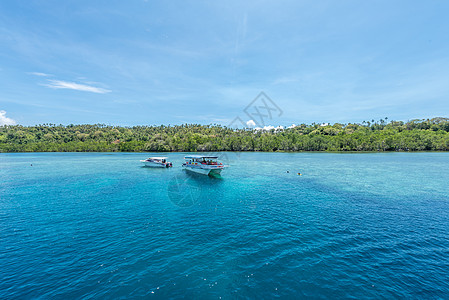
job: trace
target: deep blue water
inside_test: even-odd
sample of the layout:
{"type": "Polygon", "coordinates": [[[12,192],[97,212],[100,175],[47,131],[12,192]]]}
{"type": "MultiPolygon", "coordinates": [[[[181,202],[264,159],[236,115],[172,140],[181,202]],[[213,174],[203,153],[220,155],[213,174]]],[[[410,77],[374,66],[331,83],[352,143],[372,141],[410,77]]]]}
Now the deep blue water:
{"type": "Polygon", "coordinates": [[[0,299],[47,298],[191,298],[210,299],[251,298],[349,298],[448,298],[449,291],[449,153],[393,153],[351,154],[314,153],[220,153],[231,167],[222,173],[222,179],[189,174],[180,169],[183,153],[168,154],[175,167],[171,169],[142,168],[139,161],[151,154],[95,153],[42,153],[38,154],[0,154],[0,299]]]}

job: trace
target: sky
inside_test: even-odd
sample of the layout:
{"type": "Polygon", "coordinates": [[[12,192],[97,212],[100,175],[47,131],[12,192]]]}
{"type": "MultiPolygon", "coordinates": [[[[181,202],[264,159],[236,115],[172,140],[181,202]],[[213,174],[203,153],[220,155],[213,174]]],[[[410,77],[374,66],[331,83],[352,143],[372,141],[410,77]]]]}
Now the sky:
{"type": "Polygon", "coordinates": [[[263,111],[259,97],[263,91],[264,103],[277,108],[272,113],[265,110],[264,120],[254,123],[273,126],[316,122],[345,123],[384,118],[407,121],[416,118],[449,117],[449,1],[381,1],[350,1],[282,1],[153,1],[149,0],[107,1],[16,0],[0,2],[0,125],[9,124],[31,125],[48,123],[57,124],[160,125],[189,123],[230,125],[236,120],[245,123],[254,119],[248,108],[263,111]]]}

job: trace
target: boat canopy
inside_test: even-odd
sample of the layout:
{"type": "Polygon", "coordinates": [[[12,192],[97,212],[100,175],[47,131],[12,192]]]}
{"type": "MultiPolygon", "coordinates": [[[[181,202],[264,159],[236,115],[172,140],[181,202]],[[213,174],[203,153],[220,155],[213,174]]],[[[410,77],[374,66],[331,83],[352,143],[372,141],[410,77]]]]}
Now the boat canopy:
{"type": "Polygon", "coordinates": [[[200,158],[207,159],[217,159],[218,157],[218,156],[196,155],[188,155],[190,156],[185,156],[184,159],[202,159],[200,158]]]}
{"type": "Polygon", "coordinates": [[[169,157],[150,157],[147,159],[160,160],[166,159],[169,157]]]}

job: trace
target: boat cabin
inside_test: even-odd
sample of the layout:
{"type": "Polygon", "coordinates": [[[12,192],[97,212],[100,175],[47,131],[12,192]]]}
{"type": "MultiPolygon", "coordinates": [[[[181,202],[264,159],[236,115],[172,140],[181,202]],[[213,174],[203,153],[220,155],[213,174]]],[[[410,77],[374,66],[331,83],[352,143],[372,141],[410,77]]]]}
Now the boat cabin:
{"type": "Polygon", "coordinates": [[[162,163],[166,163],[167,157],[151,157],[146,160],[148,161],[152,161],[162,163]]]}
{"type": "Polygon", "coordinates": [[[219,164],[217,160],[219,158],[216,156],[207,156],[195,155],[191,155],[189,156],[185,156],[186,164],[191,165],[199,165],[197,164],[206,165],[217,165],[219,164]]]}

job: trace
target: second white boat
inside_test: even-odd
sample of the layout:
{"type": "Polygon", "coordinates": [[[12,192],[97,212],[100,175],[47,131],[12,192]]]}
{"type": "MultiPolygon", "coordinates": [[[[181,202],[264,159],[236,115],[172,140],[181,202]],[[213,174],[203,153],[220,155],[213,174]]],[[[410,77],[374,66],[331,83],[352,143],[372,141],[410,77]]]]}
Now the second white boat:
{"type": "Polygon", "coordinates": [[[143,162],[146,167],[154,167],[167,168],[172,167],[172,163],[167,161],[167,157],[151,157],[145,160],[141,160],[142,164],[143,162]]]}

